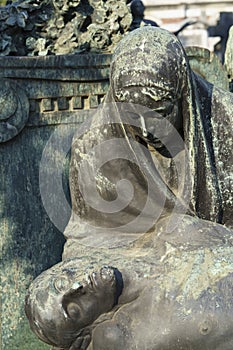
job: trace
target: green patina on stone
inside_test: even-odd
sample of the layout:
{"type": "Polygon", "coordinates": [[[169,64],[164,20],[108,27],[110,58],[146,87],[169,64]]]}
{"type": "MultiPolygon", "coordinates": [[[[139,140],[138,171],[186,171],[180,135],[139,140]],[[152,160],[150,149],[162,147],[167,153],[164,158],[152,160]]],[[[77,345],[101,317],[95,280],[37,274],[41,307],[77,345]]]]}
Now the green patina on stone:
{"type": "MultiPolygon", "coordinates": [[[[24,92],[28,99],[29,115],[22,130],[18,130],[15,136],[7,141],[0,143],[0,148],[1,176],[0,206],[2,218],[0,222],[2,253],[1,279],[2,295],[2,342],[3,350],[26,350],[33,349],[37,350],[50,348],[35,338],[29,328],[24,311],[24,300],[27,288],[32,280],[44,270],[61,260],[64,238],[61,232],[65,227],[69,218],[69,213],[62,211],[62,205],[58,210],[63,220],[63,226],[60,231],[54,226],[44,208],[40,193],[39,170],[42,154],[47,142],[58,126],[63,136],[69,135],[70,144],[72,136],[79,124],[89,116],[88,110],[93,106],[94,101],[100,102],[108,89],[108,72],[110,60],[110,55],[90,56],[71,56],[40,58],[0,58],[0,77],[17,89],[24,92]]],[[[69,201],[68,176],[69,154],[63,168],[64,178],[63,185],[67,200],[69,201]]],[[[53,156],[55,166],[59,166],[64,157],[59,151],[59,144],[58,151],[53,154],[51,149],[50,156],[53,156]]],[[[7,118],[11,113],[7,112],[5,119],[0,122],[12,123],[12,117],[7,118]]],[[[53,177],[54,168],[48,168],[48,173],[53,177]]],[[[51,202],[57,205],[56,198],[51,198],[51,202]]],[[[5,89],[3,83],[0,89],[5,89]]]]}
{"type": "MultiPolygon", "coordinates": [[[[40,196],[39,183],[39,166],[43,150],[48,140],[58,124],[65,131],[68,123],[64,120],[71,117],[69,127],[74,133],[77,127],[88,115],[88,110],[100,103],[107,91],[109,83],[108,78],[111,55],[92,55],[68,56],[35,58],[16,57],[0,58],[0,78],[5,78],[25,92],[29,103],[29,116],[22,130],[6,142],[0,144],[1,179],[0,188],[0,203],[1,213],[3,218],[0,223],[2,260],[1,272],[2,312],[2,340],[3,350],[32,350],[50,349],[34,337],[29,328],[24,312],[23,307],[26,290],[31,281],[42,271],[60,261],[64,242],[61,232],[53,225],[44,209],[40,196]]],[[[65,187],[67,198],[69,197],[67,168],[64,169],[65,187]]],[[[226,60],[229,68],[232,61],[232,57],[229,53],[226,60]]],[[[60,162],[59,154],[57,154],[56,163],[60,162]]],[[[69,218],[68,216],[64,221],[64,227],[69,218]]]]}

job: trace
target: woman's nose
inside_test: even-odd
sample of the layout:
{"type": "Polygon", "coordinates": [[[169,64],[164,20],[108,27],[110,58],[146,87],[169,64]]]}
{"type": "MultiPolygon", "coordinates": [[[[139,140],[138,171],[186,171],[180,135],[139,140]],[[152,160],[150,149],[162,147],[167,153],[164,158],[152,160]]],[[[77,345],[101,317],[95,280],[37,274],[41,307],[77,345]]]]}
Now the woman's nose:
{"type": "Polygon", "coordinates": [[[156,131],[155,124],[152,120],[145,120],[146,128],[147,132],[153,135],[154,135],[156,131]]]}
{"type": "Polygon", "coordinates": [[[162,121],[153,122],[147,125],[147,132],[153,136],[155,138],[159,140],[161,140],[169,134],[169,129],[165,123],[161,120],[162,121]]]}

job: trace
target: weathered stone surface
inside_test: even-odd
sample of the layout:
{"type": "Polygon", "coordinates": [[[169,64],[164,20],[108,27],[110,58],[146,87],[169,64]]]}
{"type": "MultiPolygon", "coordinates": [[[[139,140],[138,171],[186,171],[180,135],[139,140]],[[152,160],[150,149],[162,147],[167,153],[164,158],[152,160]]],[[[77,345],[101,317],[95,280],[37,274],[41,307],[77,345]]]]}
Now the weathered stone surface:
{"type": "MultiPolygon", "coordinates": [[[[10,85],[17,86],[17,90],[22,90],[29,101],[29,118],[20,133],[12,139],[0,145],[1,171],[1,208],[3,219],[1,223],[1,231],[3,250],[2,286],[3,290],[3,350],[28,350],[32,348],[36,350],[49,348],[33,338],[25,321],[23,307],[25,291],[31,280],[41,272],[61,259],[62,248],[64,240],[59,230],[54,227],[43,207],[40,196],[39,187],[39,166],[43,149],[56,127],[61,124],[61,130],[64,135],[67,129],[70,139],[79,124],[89,116],[89,108],[93,108],[101,101],[108,88],[109,67],[111,56],[82,55],[28,58],[22,57],[0,58],[0,77],[6,79],[10,85]],[[67,128],[66,116],[70,123],[67,128]]],[[[64,172],[66,193],[69,198],[69,192],[67,186],[67,168],[64,172]]],[[[62,212],[62,207],[56,208],[58,198],[51,198],[56,210],[62,212]]],[[[55,164],[60,165],[59,153],[53,157],[55,164]]],[[[70,251],[75,248],[71,241],[67,245],[70,251]]],[[[63,223],[70,218],[65,212],[63,223]]],[[[85,256],[86,246],[79,254],[85,256]]],[[[53,167],[47,169],[53,177],[53,167]]]]}
{"type": "Polygon", "coordinates": [[[233,93],[233,43],[233,26],[232,26],[229,31],[229,35],[226,47],[225,58],[225,66],[227,70],[229,78],[230,84],[230,89],[233,93]]]}
{"type": "Polygon", "coordinates": [[[83,134],[78,131],[73,138],[69,179],[73,212],[64,233],[67,239],[63,254],[63,262],[41,274],[32,284],[26,299],[26,312],[32,329],[40,339],[52,345],[68,350],[83,348],[89,350],[153,349],[228,350],[232,348],[233,340],[232,328],[233,322],[232,296],[233,280],[233,236],[231,176],[232,170],[232,116],[233,96],[230,92],[213,85],[191,70],[184,50],[179,40],[169,32],[158,28],[144,27],[131,32],[119,43],[113,56],[110,73],[110,86],[103,105],[87,123],[82,124],[83,134]]]}
{"type": "Polygon", "coordinates": [[[142,240],[128,246],[114,249],[99,249],[77,245],[74,250],[67,249],[68,259],[41,274],[31,285],[26,302],[26,310],[33,330],[40,336],[38,332],[42,328],[45,341],[60,345],[65,349],[73,349],[78,344],[82,344],[83,349],[93,350],[106,349],[139,349],[160,350],[164,344],[166,349],[193,349],[197,350],[208,349],[228,350],[232,340],[231,328],[232,322],[232,291],[233,278],[232,271],[232,236],[230,231],[217,223],[211,227],[211,223],[185,216],[177,230],[166,234],[163,230],[166,219],[159,223],[153,233],[145,234],[142,240]],[[84,327],[80,327],[87,317],[90,323],[84,327]],[[32,321],[33,316],[39,320],[36,327],[32,321]],[[99,304],[101,299],[100,304],[104,313],[100,315],[99,304]],[[218,348],[219,338],[222,344],[218,348]],[[63,317],[66,312],[70,317],[63,317]],[[204,232],[199,231],[201,225],[204,232]],[[56,311],[47,313],[51,309],[56,311]],[[109,308],[109,303],[114,306],[109,308]]]}
{"type": "MultiPolygon", "coordinates": [[[[43,275],[38,279],[42,284],[36,282],[31,291],[32,297],[31,310],[37,310],[34,315],[39,321],[37,328],[31,323],[32,329],[40,336],[39,329],[44,332],[44,341],[69,349],[82,342],[84,349],[149,349],[189,349],[228,350],[232,345],[232,300],[232,202],[231,185],[232,157],[232,115],[233,97],[231,93],[209,83],[190,69],[184,50],[177,38],[165,30],[149,27],[143,27],[132,32],[121,41],[113,56],[110,75],[110,88],[103,109],[94,115],[85,134],[81,136],[75,135],[70,166],[70,185],[73,213],[64,233],[67,238],[63,258],[68,259],[72,256],[83,257],[82,251],[89,251],[86,261],[87,266],[99,258],[106,260],[106,264],[120,270],[124,279],[124,268],[119,268],[116,257],[125,253],[126,259],[123,264],[131,277],[125,279],[122,297],[132,276],[132,291],[139,286],[138,279],[133,277],[135,272],[142,271],[155,282],[148,289],[146,277],[140,294],[130,300],[126,298],[126,307],[121,309],[121,297],[110,315],[108,302],[102,316],[104,320],[103,325],[94,305],[98,305],[98,295],[94,304],[91,295],[86,311],[79,285],[67,287],[64,295],[54,296],[52,286],[48,293],[43,275]],[[216,234],[218,230],[220,241],[224,236],[225,229],[229,234],[223,264],[215,260],[221,253],[215,252],[216,234]],[[150,257],[146,255],[154,234],[154,263],[161,263],[162,274],[155,266],[148,273],[150,257]],[[182,159],[175,178],[171,164],[186,151],[189,153],[182,159]],[[128,197],[131,188],[127,183],[121,192],[117,186],[121,179],[126,179],[133,189],[133,195],[128,197]],[[185,212],[188,225],[176,219],[185,212]],[[136,260],[140,243],[145,248],[136,260]],[[55,324],[57,333],[51,332],[50,321],[55,324]],[[48,310],[51,305],[56,309],[56,317],[48,310]],[[154,149],[153,157],[144,144],[154,149]],[[182,139],[182,148],[178,143],[177,133],[182,139]],[[166,243],[162,248],[159,242],[164,237],[166,243]],[[62,302],[69,298],[70,308],[62,302]],[[66,323],[64,315],[68,315],[70,323],[66,323]],[[110,143],[114,138],[118,139],[115,145],[110,143]],[[188,206],[176,206],[177,201],[188,206]],[[179,255],[187,249],[188,254],[179,255]],[[93,314],[89,308],[91,304],[93,308],[93,314]],[[183,184],[181,193],[178,187],[183,184]],[[78,312],[80,305],[82,317],[78,312]],[[177,243],[178,251],[173,246],[177,243]],[[168,259],[173,256],[169,264],[168,259]]],[[[83,282],[83,291],[85,296],[89,283],[96,292],[94,277],[91,283],[83,282]]],[[[56,278],[56,271],[50,270],[51,274],[56,278]]],[[[71,282],[81,282],[77,277],[71,282]]],[[[33,316],[28,311],[30,321],[33,316]]]]}
{"type": "MultiPolygon", "coordinates": [[[[38,169],[43,148],[53,129],[48,130],[38,129],[31,130],[31,128],[26,127],[23,132],[11,141],[1,144],[1,150],[0,154],[1,162],[1,210],[2,214],[1,225],[1,238],[3,247],[2,252],[1,278],[2,294],[2,339],[3,349],[10,350],[9,343],[10,339],[17,331],[24,318],[23,308],[25,289],[32,279],[35,276],[47,266],[51,266],[54,262],[59,261],[62,248],[63,240],[61,234],[52,224],[44,211],[40,197],[38,169]]],[[[23,342],[17,348],[24,350],[23,342]]]]}
{"type": "Polygon", "coordinates": [[[1,112],[0,121],[0,143],[5,142],[15,137],[23,128],[26,124],[29,116],[29,102],[27,97],[23,90],[19,89],[16,83],[11,83],[7,79],[2,79],[1,83],[0,92],[1,97],[0,100],[0,108],[1,112]]]}
{"type": "Polygon", "coordinates": [[[226,68],[222,64],[217,56],[212,52],[207,49],[199,47],[186,47],[185,50],[188,56],[190,65],[193,70],[205,79],[218,87],[223,88],[221,89],[229,90],[229,81],[226,68]]]}
{"type": "MultiPolygon", "coordinates": [[[[2,260],[1,271],[2,301],[2,342],[3,350],[29,350],[49,349],[36,339],[30,331],[26,322],[23,308],[26,289],[34,277],[44,270],[60,260],[64,239],[60,231],[64,229],[69,218],[70,212],[64,211],[61,207],[56,209],[61,213],[63,228],[57,229],[46,212],[41,199],[40,188],[39,168],[43,150],[58,125],[63,136],[71,143],[72,136],[78,126],[89,114],[88,109],[100,102],[107,90],[110,56],[84,56],[33,58],[0,58],[0,78],[4,83],[1,88],[12,86],[17,97],[26,96],[29,107],[28,119],[24,119],[27,114],[21,116],[25,123],[21,131],[10,140],[0,144],[0,158],[1,168],[0,197],[1,219],[0,223],[2,260]]],[[[53,160],[53,166],[60,168],[62,156],[59,152],[59,144],[55,153],[51,150],[50,155],[53,160]]],[[[64,170],[64,191],[69,202],[67,158],[64,170]]],[[[5,111],[9,111],[10,104],[5,104],[2,100],[1,117],[5,121],[5,111]]],[[[47,176],[53,179],[54,173],[54,167],[47,166],[47,176]]],[[[58,203],[57,198],[51,198],[51,203],[56,207],[58,203]]]]}
{"type": "Polygon", "coordinates": [[[46,0],[42,1],[20,0],[4,7],[0,7],[0,27],[1,31],[0,40],[0,56],[10,55],[23,56],[27,55],[34,56],[59,55],[73,53],[94,52],[98,53],[111,52],[116,44],[128,30],[132,21],[132,17],[126,0],[119,0],[116,2],[112,0],[69,1],[69,0],[62,1],[46,0]]]}

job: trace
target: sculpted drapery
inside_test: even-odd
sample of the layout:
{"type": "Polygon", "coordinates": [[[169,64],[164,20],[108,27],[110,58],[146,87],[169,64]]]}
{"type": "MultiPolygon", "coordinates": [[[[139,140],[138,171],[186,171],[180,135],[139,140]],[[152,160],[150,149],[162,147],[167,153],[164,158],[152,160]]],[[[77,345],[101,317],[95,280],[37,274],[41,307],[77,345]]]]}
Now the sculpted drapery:
{"type": "MultiPolygon", "coordinates": [[[[113,58],[110,76],[110,87],[105,103],[105,112],[96,113],[91,123],[90,129],[80,138],[74,139],[70,175],[73,215],[65,232],[67,238],[75,238],[88,245],[93,240],[99,241],[96,227],[100,227],[101,242],[106,241],[110,247],[116,239],[118,228],[138,216],[143,209],[148,195],[148,177],[150,182],[151,210],[140,218],[139,226],[127,228],[131,235],[131,239],[142,222],[142,231],[148,216],[155,216],[157,221],[156,210],[162,214],[171,212],[179,194],[186,202],[186,212],[203,219],[223,224],[232,228],[232,148],[232,130],[233,98],[231,93],[219,89],[192,72],[182,46],[175,36],[164,30],[157,28],[146,27],[132,32],[124,38],[118,46],[113,58]],[[83,198],[80,188],[89,187],[92,180],[96,181],[100,195],[110,201],[117,197],[116,181],[127,177],[134,187],[134,200],[118,213],[110,214],[92,207],[83,198]],[[88,157],[89,170],[95,172],[95,177],[91,180],[89,174],[79,180],[79,167],[86,155],[98,145],[116,137],[126,141],[124,145],[128,160],[114,159],[96,172],[96,158],[105,158],[100,150],[88,157]],[[148,129],[146,134],[126,125],[127,103],[131,104],[131,112],[137,113],[137,109],[144,114],[144,125],[148,129]],[[166,132],[161,132],[158,118],[149,114],[147,108],[163,115],[174,127],[172,131],[165,125],[166,132]],[[134,148],[134,140],[154,150],[152,157],[149,153],[134,148]],[[109,232],[104,236],[102,227],[115,227],[113,238],[109,232]],[[177,171],[176,153],[181,157],[182,175],[177,171]],[[164,146],[157,140],[153,141],[153,133],[160,133],[164,146]],[[180,150],[183,144],[177,145],[178,134],[183,139],[186,152],[180,150]],[[179,181],[183,181],[185,190],[180,194],[179,181]],[[156,167],[152,163],[152,158],[156,160],[156,167]],[[174,156],[168,154],[167,148],[174,156]],[[162,212],[161,205],[165,208],[162,212]],[[183,176],[182,180],[178,177],[183,176]]],[[[124,235],[119,233],[118,245],[129,239],[124,235]]],[[[109,144],[108,152],[115,157],[114,148],[109,144]]],[[[136,129],[140,129],[142,120],[138,119],[136,129]]]]}
{"type": "Polygon", "coordinates": [[[232,238],[232,132],[233,94],[217,88],[192,72],[183,48],[175,36],[159,28],[144,27],[133,31],[120,42],[113,57],[110,75],[110,87],[103,105],[74,137],[70,167],[70,186],[73,212],[64,234],[67,239],[63,255],[64,261],[40,275],[32,284],[27,295],[25,308],[32,329],[40,339],[50,344],[68,350],[82,349],[97,350],[145,349],[150,350],[170,349],[211,350],[230,350],[233,346],[232,328],[233,320],[232,295],[233,281],[232,238]]]}

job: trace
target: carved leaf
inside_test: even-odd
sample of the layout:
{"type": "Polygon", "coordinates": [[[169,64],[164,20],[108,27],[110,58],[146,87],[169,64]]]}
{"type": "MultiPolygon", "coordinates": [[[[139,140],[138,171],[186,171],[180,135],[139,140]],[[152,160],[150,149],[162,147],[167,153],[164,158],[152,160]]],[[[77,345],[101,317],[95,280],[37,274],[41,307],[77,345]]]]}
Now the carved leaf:
{"type": "Polygon", "coordinates": [[[6,21],[6,24],[10,26],[14,26],[17,22],[17,17],[13,15],[9,17],[8,17],[6,21]]]}
{"type": "Polygon", "coordinates": [[[91,0],[87,1],[75,0],[19,0],[0,8],[0,33],[8,35],[11,39],[4,39],[0,45],[0,54],[9,54],[14,53],[17,55],[38,55],[68,53],[88,51],[101,53],[112,50],[115,43],[119,41],[122,36],[128,30],[132,20],[131,15],[127,6],[127,0],[91,0]]]}

